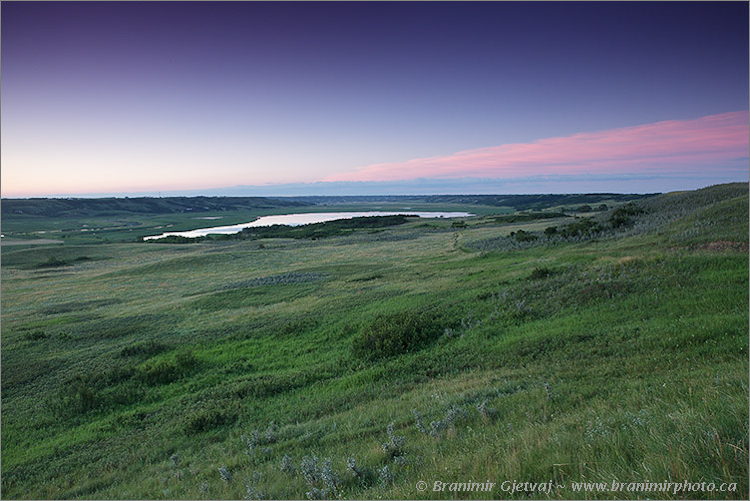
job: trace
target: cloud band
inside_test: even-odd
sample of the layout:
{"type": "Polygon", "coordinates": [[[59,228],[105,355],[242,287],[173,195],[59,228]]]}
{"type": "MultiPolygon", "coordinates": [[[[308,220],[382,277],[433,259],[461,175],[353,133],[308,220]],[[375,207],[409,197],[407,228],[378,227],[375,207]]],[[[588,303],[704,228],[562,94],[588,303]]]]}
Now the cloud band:
{"type": "Polygon", "coordinates": [[[692,120],[676,120],[602,131],[578,133],[570,136],[549,138],[527,143],[516,143],[457,152],[451,155],[417,159],[396,163],[373,164],[347,173],[331,176],[325,181],[392,181],[422,178],[453,178],[466,177],[505,178],[551,175],[607,174],[634,173],[671,174],[695,174],[710,168],[732,170],[747,169],[749,133],[748,110],[707,116],[692,120]]]}

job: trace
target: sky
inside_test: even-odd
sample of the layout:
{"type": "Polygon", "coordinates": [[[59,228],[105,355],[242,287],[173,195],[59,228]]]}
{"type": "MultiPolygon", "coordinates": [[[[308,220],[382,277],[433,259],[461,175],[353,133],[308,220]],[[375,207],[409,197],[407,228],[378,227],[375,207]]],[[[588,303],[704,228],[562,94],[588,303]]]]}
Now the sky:
{"type": "Polygon", "coordinates": [[[0,6],[0,194],[4,197],[186,194],[278,195],[339,194],[666,192],[748,179],[748,45],[748,2],[27,2],[3,1],[0,6]]]}

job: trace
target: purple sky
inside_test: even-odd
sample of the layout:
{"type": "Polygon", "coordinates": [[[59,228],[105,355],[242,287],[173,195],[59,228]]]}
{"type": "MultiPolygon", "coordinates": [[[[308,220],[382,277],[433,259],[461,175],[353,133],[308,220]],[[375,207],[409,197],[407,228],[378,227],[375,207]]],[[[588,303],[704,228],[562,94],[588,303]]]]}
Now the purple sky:
{"type": "Polygon", "coordinates": [[[577,3],[451,2],[300,3],[284,2],[3,2],[1,22],[2,197],[105,193],[210,192],[225,187],[278,185],[277,195],[293,184],[308,183],[319,193],[348,181],[351,195],[363,191],[363,183],[378,183],[386,192],[416,192],[436,181],[436,192],[471,191],[479,178],[498,192],[667,191],[748,179],[748,2],[581,2],[577,3]]]}

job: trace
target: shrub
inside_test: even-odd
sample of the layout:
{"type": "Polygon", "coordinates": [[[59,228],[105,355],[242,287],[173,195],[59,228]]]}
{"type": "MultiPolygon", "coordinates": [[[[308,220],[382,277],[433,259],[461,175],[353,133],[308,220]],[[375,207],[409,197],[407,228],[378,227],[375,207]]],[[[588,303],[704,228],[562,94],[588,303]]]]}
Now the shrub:
{"type": "Polygon", "coordinates": [[[31,341],[35,341],[45,339],[49,337],[49,336],[45,331],[39,330],[33,330],[35,331],[27,332],[24,334],[24,338],[31,341]]]}
{"type": "Polygon", "coordinates": [[[393,356],[417,350],[422,348],[431,341],[439,337],[442,331],[437,322],[426,314],[408,311],[379,316],[362,330],[353,340],[353,353],[356,357],[372,359],[393,356]]]}
{"type": "Polygon", "coordinates": [[[227,466],[223,466],[216,469],[219,473],[222,480],[226,483],[230,483],[232,478],[232,474],[231,473],[226,467],[227,466]]]}
{"type": "Polygon", "coordinates": [[[341,480],[333,468],[331,459],[326,457],[320,465],[317,456],[308,457],[304,456],[300,465],[300,473],[312,489],[306,492],[308,499],[333,499],[334,495],[338,496],[341,480]]]}
{"type": "Polygon", "coordinates": [[[552,275],[554,271],[546,267],[537,267],[531,272],[530,279],[534,280],[547,278],[552,275]]]}
{"type": "Polygon", "coordinates": [[[67,266],[70,264],[63,260],[61,260],[54,256],[53,256],[43,262],[37,264],[36,268],[47,268],[67,266]]]}
{"type": "Polygon", "coordinates": [[[192,352],[193,351],[185,351],[177,354],[175,359],[176,365],[180,368],[183,373],[188,372],[195,368],[197,364],[197,360],[192,352]]]}
{"type": "Polygon", "coordinates": [[[531,233],[525,231],[519,228],[518,232],[511,232],[511,236],[513,236],[517,242],[526,242],[535,240],[539,237],[531,233]]]}
{"type": "Polygon", "coordinates": [[[603,228],[597,223],[590,218],[583,218],[562,228],[561,233],[565,238],[590,236],[597,232],[601,231],[603,228]]]}
{"type": "Polygon", "coordinates": [[[633,217],[644,213],[644,210],[636,206],[631,202],[618,208],[609,217],[608,221],[613,229],[619,228],[623,226],[630,226],[634,223],[633,217]]]}
{"type": "Polygon", "coordinates": [[[168,347],[153,340],[149,340],[149,341],[138,343],[124,347],[119,354],[123,357],[146,355],[154,355],[166,350],[168,347]]]}
{"type": "Polygon", "coordinates": [[[358,478],[362,478],[362,469],[358,466],[354,457],[348,457],[347,462],[347,469],[353,477],[358,478]]]}
{"type": "Polygon", "coordinates": [[[403,448],[405,444],[405,436],[395,435],[395,423],[392,422],[388,425],[387,430],[389,440],[381,445],[382,451],[392,458],[403,455],[403,448]]]}
{"type": "Polygon", "coordinates": [[[140,369],[139,375],[142,380],[149,385],[166,384],[175,381],[179,376],[179,369],[177,365],[174,361],[158,360],[159,361],[149,363],[140,369]]]}
{"type": "Polygon", "coordinates": [[[97,386],[97,379],[93,376],[87,374],[85,375],[78,375],[66,381],[65,385],[58,395],[49,402],[49,407],[53,413],[67,417],[71,417],[84,414],[101,408],[104,402],[97,386]]]}
{"type": "Polygon", "coordinates": [[[381,486],[386,487],[393,482],[394,476],[390,470],[387,465],[386,465],[381,468],[377,470],[380,478],[381,486]]]}
{"type": "Polygon", "coordinates": [[[296,468],[293,464],[291,457],[285,454],[281,461],[280,470],[285,473],[292,475],[296,472],[296,468]]]}
{"type": "Polygon", "coordinates": [[[191,372],[195,367],[197,362],[195,357],[191,351],[178,353],[173,360],[162,359],[154,361],[152,359],[139,369],[139,376],[142,381],[150,385],[165,384],[170,383],[191,372]]]}
{"type": "Polygon", "coordinates": [[[205,404],[195,410],[191,410],[186,417],[184,428],[188,434],[197,434],[205,432],[233,423],[236,419],[236,415],[227,412],[217,403],[205,404]]]}
{"type": "Polygon", "coordinates": [[[484,419],[491,420],[495,419],[497,414],[497,410],[491,407],[487,407],[487,402],[488,401],[484,400],[476,406],[479,413],[484,419]]]}

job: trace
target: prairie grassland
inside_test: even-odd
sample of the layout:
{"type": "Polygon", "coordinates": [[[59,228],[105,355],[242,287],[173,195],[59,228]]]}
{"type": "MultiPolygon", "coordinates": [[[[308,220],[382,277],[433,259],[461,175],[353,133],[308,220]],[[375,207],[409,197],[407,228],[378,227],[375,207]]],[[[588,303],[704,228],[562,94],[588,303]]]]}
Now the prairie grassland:
{"type": "Polygon", "coordinates": [[[410,223],[382,230],[314,240],[286,239],[242,240],[179,245],[131,243],[2,249],[2,486],[4,498],[234,499],[377,498],[404,499],[467,498],[748,498],[748,186],[740,183],[640,200],[623,225],[613,230],[611,210],[597,218],[502,224],[488,216],[466,220],[466,225],[410,223]],[[579,481],[735,483],[736,492],[575,492],[570,485],[579,481]],[[432,492],[433,482],[496,482],[493,492],[432,492]],[[552,492],[506,492],[498,486],[504,481],[554,483],[552,492]],[[415,488],[420,479],[430,484],[426,493],[415,488]]]}

